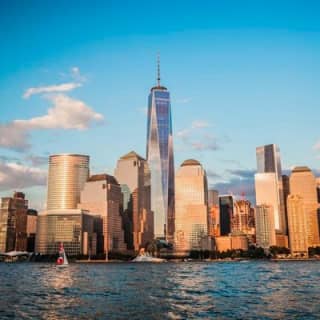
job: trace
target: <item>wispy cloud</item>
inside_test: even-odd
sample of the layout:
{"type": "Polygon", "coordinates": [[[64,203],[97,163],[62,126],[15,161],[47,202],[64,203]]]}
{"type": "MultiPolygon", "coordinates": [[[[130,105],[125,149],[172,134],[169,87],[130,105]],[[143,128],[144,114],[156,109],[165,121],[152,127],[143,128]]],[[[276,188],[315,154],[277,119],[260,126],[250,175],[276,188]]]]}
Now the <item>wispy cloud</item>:
{"type": "Polygon", "coordinates": [[[248,198],[253,204],[255,201],[254,178],[254,173],[257,171],[253,169],[235,169],[233,170],[227,170],[225,175],[229,175],[229,179],[223,182],[220,182],[213,184],[213,187],[218,190],[220,194],[231,194],[237,197],[239,197],[244,194],[246,198],[248,198]]]}
{"type": "Polygon", "coordinates": [[[48,93],[52,93],[65,92],[73,90],[76,88],[80,87],[83,85],[81,83],[72,82],[68,83],[65,83],[57,85],[46,86],[40,87],[34,87],[27,89],[23,95],[23,99],[27,99],[33,95],[38,94],[48,93]]]}
{"type": "Polygon", "coordinates": [[[220,149],[217,137],[203,130],[211,126],[207,121],[201,120],[196,120],[192,122],[190,127],[181,130],[177,132],[177,137],[182,140],[183,143],[188,146],[192,149],[198,151],[215,151],[220,149]]]}
{"type": "Polygon", "coordinates": [[[25,166],[17,163],[8,163],[0,162],[0,191],[13,190],[19,190],[30,187],[37,186],[42,186],[46,185],[47,172],[44,170],[32,167],[25,166]]]}

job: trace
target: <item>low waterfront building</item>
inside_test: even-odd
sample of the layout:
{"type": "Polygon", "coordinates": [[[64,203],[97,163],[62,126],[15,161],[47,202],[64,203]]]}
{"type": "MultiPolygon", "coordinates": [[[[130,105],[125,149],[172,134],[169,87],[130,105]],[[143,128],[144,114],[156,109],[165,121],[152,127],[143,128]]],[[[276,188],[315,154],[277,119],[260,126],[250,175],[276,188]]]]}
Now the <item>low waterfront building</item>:
{"type": "Polygon", "coordinates": [[[215,242],[216,250],[220,252],[224,252],[230,250],[240,250],[247,251],[248,249],[248,239],[246,235],[240,232],[236,232],[236,233],[225,236],[215,237],[215,242]]]}
{"type": "Polygon", "coordinates": [[[36,252],[43,254],[52,255],[57,254],[61,243],[62,242],[67,255],[71,256],[84,255],[88,254],[93,255],[97,254],[97,243],[99,235],[98,232],[102,223],[101,217],[92,214],[85,210],[77,209],[62,209],[58,210],[50,210],[39,213],[38,218],[37,225],[36,248],[36,252]]]}

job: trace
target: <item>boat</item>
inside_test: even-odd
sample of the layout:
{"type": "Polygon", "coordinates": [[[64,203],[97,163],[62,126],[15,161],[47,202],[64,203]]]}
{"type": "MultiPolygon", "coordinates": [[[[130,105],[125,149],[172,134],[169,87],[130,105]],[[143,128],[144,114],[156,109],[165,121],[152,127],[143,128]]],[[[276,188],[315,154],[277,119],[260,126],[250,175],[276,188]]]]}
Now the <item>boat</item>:
{"type": "Polygon", "coordinates": [[[59,249],[59,257],[57,258],[56,265],[60,267],[65,267],[69,265],[68,261],[63,245],[63,243],[61,243],[59,249]]]}
{"type": "Polygon", "coordinates": [[[159,263],[166,262],[166,260],[161,258],[154,257],[147,252],[142,248],[139,253],[137,257],[132,260],[132,262],[144,262],[159,263]]]}

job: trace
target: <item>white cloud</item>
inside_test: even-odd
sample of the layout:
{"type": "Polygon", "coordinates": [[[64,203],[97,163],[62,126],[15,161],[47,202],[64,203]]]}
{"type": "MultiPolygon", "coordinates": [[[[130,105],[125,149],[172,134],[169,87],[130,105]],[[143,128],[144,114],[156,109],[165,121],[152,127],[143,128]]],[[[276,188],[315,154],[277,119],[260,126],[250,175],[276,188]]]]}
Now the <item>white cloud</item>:
{"type": "Polygon", "coordinates": [[[205,128],[209,127],[209,125],[207,121],[201,120],[196,120],[192,122],[192,128],[194,129],[205,128]]]}
{"type": "Polygon", "coordinates": [[[22,190],[20,189],[36,186],[41,186],[46,185],[47,172],[44,170],[32,167],[28,167],[20,164],[14,163],[8,163],[0,162],[0,190],[2,191],[15,189],[16,190],[22,190]]]}
{"type": "Polygon", "coordinates": [[[82,84],[80,83],[75,82],[71,82],[69,83],[65,83],[57,85],[46,86],[42,87],[35,87],[27,89],[23,95],[23,99],[27,99],[33,95],[37,94],[50,93],[65,92],[70,91],[74,89],[82,86],[82,84]]]}
{"type": "Polygon", "coordinates": [[[81,100],[77,100],[62,94],[59,94],[46,97],[53,103],[53,107],[48,110],[48,114],[38,117],[33,118],[26,120],[16,120],[13,122],[15,125],[25,129],[74,129],[83,130],[88,128],[91,123],[95,122],[99,122],[103,120],[103,115],[95,112],[81,100]]]}

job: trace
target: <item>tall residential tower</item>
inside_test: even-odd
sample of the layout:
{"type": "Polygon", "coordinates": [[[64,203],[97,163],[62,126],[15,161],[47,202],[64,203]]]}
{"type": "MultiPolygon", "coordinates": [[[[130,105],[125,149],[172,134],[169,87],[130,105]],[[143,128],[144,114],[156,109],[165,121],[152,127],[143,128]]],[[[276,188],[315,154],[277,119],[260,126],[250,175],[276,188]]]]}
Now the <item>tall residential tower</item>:
{"type": "Polygon", "coordinates": [[[154,214],[154,232],[155,238],[161,238],[172,242],[174,234],[174,163],[173,146],[172,125],[170,99],[170,94],[166,87],[160,85],[160,69],[158,60],[158,72],[157,85],[151,89],[149,96],[148,105],[147,140],[147,159],[151,174],[151,208],[154,214]]]}

